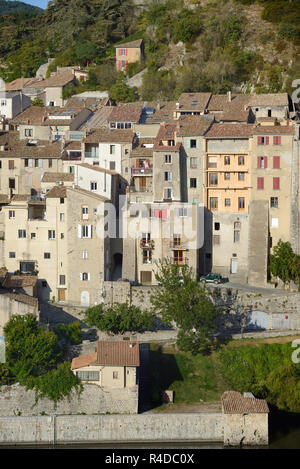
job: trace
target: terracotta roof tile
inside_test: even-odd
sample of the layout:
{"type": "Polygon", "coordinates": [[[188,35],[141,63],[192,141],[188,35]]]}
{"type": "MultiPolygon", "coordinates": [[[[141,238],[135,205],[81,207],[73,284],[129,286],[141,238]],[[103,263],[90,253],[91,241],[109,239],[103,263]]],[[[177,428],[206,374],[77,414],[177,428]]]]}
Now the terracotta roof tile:
{"type": "Polygon", "coordinates": [[[290,135],[294,135],[295,131],[295,129],[293,125],[275,125],[273,126],[256,126],[253,130],[253,134],[257,135],[258,134],[268,135],[269,134],[276,135],[276,134],[280,135],[285,134],[290,135]]]}
{"type": "Polygon", "coordinates": [[[140,359],[139,346],[138,342],[128,341],[113,341],[99,341],[97,344],[97,352],[78,357],[73,359],[72,362],[71,368],[74,369],[80,368],[91,365],[114,366],[140,366],[140,359]]]}
{"type": "Polygon", "coordinates": [[[178,129],[177,136],[197,136],[204,135],[213,124],[213,119],[210,119],[203,116],[181,116],[178,122],[178,129]]]}
{"type": "Polygon", "coordinates": [[[55,186],[47,192],[46,196],[44,197],[49,198],[65,198],[67,195],[67,189],[65,186],[61,185],[56,185],[58,186],[55,186]]]}
{"type": "Polygon", "coordinates": [[[138,40],[137,40],[125,43],[123,43],[113,46],[116,48],[140,48],[144,40],[140,39],[138,40]]]}
{"type": "Polygon", "coordinates": [[[57,75],[52,76],[48,78],[34,83],[34,87],[40,87],[44,88],[51,87],[57,87],[64,86],[71,82],[75,79],[75,74],[74,76],[73,72],[68,70],[57,75]]]}
{"type": "Polygon", "coordinates": [[[42,182],[46,183],[51,182],[55,183],[59,181],[69,182],[73,182],[74,180],[74,174],[70,173],[65,173],[57,172],[59,173],[51,172],[45,172],[43,175],[41,182],[42,182]]]}
{"type": "Polygon", "coordinates": [[[97,355],[96,351],[95,353],[91,353],[86,355],[74,358],[73,358],[72,362],[71,367],[72,370],[88,366],[95,363],[96,361],[97,355]]]}
{"type": "Polygon", "coordinates": [[[109,122],[131,122],[138,123],[141,118],[143,107],[143,103],[125,103],[127,104],[122,104],[118,106],[113,107],[109,116],[109,122]]]}
{"type": "Polygon", "coordinates": [[[269,409],[266,401],[262,399],[258,399],[251,395],[251,397],[246,395],[243,396],[241,393],[233,391],[227,391],[222,395],[221,399],[223,411],[226,414],[238,414],[265,413],[269,413],[269,409]]]}
{"type": "Polygon", "coordinates": [[[204,93],[198,92],[200,93],[182,93],[178,100],[180,106],[179,109],[181,111],[190,111],[203,112],[206,108],[211,97],[211,93],[204,92],[204,93]]]}
{"type": "Polygon", "coordinates": [[[113,130],[103,128],[101,129],[94,129],[82,140],[86,143],[132,143],[134,139],[135,133],[131,130],[121,130],[117,129],[113,130]]]}
{"type": "Polygon", "coordinates": [[[254,125],[250,124],[223,124],[215,123],[206,134],[206,138],[220,138],[224,137],[233,138],[233,137],[240,138],[251,137],[254,129],[254,125]]]}
{"type": "Polygon", "coordinates": [[[26,304],[36,307],[38,307],[38,299],[24,294],[18,293],[11,293],[7,292],[2,294],[9,297],[12,300],[20,302],[26,304]]]}
{"type": "Polygon", "coordinates": [[[249,105],[253,107],[256,106],[288,106],[289,104],[289,98],[287,93],[276,93],[272,94],[270,93],[268,94],[254,94],[250,95],[250,98],[249,105]]]}

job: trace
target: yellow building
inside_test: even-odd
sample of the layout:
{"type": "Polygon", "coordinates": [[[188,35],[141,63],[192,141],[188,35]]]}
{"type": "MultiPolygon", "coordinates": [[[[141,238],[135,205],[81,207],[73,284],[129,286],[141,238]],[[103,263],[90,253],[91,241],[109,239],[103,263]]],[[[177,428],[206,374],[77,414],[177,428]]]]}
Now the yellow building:
{"type": "Polygon", "coordinates": [[[116,66],[118,71],[126,71],[128,64],[132,63],[141,62],[143,53],[143,39],[138,40],[122,44],[115,46],[116,50],[116,66]]]}

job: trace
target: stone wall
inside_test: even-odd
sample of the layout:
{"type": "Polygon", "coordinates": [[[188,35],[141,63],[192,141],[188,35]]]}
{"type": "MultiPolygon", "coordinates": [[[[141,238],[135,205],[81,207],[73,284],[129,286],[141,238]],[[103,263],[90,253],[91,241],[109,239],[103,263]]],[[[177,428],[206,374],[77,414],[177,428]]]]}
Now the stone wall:
{"type": "Polygon", "coordinates": [[[252,414],[223,414],[224,424],[224,445],[227,446],[255,445],[268,445],[268,414],[264,413],[254,413],[252,414]]]}
{"type": "Polygon", "coordinates": [[[88,415],[23,417],[8,417],[0,418],[0,444],[57,444],[61,443],[138,442],[148,442],[195,441],[223,442],[223,417],[221,413],[204,414],[154,414],[132,415],[88,415]]]}
{"type": "Polygon", "coordinates": [[[83,392],[79,395],[73,390],[70,399],[65,399],[57,403],[56,409],[54,403],[48,399],[43,398],[35,402],[35,391],[26,389],[18,384],[10,386],[4,386],[0,387],[0,417],[9,416],[29,416],[48,415],[95,414],[104,414],[108,413],[115,414],[136,414],[138,411],[138,391],[137,387],[120,389],[113,389],[105,390],[96,385],[88,384],[83,386],[83,392]]]}

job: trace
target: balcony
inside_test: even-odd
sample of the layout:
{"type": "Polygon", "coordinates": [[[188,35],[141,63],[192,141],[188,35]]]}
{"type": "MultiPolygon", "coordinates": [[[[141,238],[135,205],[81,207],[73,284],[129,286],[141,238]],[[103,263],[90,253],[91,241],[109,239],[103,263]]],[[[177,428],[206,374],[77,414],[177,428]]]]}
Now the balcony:
{"type": "Polygon", "coordinates": [[[144,239],[143,238],[140,242],[140,248],[151,249],[155,249],[155,242],[153,240],[149,240],[147,241],[144,239]]]}
{"type": "Polygon", "coordinates": [[[177,241],[171,241],[170,244],[170,248],[174,250],[187,250],[188,248],[186,243],[184,243],[180,240],[175,240],[177,241]]]}
{"type": "Polygon", "coordinates": [[[153,174],[153,168],[132,168],[131,170],[132,176],[152,176],[153,174]]]}
{"type": "Polygon", "coordinates": [[[185,257],[183,258],[172,258],[171,260],[173,264],[182,265],[187,265],[188,267],[189,263],[189,259],[185,257]]]}

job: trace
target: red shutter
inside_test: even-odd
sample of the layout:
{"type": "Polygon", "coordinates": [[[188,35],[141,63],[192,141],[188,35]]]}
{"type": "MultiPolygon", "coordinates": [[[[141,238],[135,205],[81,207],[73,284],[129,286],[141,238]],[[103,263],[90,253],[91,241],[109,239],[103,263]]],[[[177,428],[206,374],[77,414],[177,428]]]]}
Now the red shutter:
{"type": "Polygon", "coordinates": [[[280,156],[274,156],[273,159],[273,168],[276,169],[280,169],[280,156]]]}
{"type": "Polygon", "coordinates": [[[122,61],[118,60],[118,69],[120,72],[121,68],[121,62],[122,61]]]}
{"type": "Polygon", "coordinates": [[[125,54],[127,57],[128,53],[128,49],[125,49],[125,54]]]}
{"type": "Polygon", "coordinates": [[[275,190],[279,190],[280,188],[280,178],[278,177],[274,177],[273,180],[273,189],[275,190]]]}
{"type": "Polygon", "coordinates": [[[121,56],[121,49],[118,49],[118,55],[121,56]]]}
{"type": "Polygon", "coordinates": [[[161,209],[161,218],[163,219],[167,219],[167,209],[163,209],[162,211],[161,209]]]}
{"type": "Polygon", "coordinates": [[[268,145],[269,145],[269,136],[266,136],[265,139],[265,144],[268,145]]]}
{"type": "Polygon", "coordinates": [[[276,145],[281,145],[281,136],[274,136],[273,139],[273,144],[276,145]]]}
{"type": "Polygon", "coordinates": [[[257,179],[257,189],[264,189],[264,178],[260,177],[258,178],[257,179]]]}
{"type": "Polygon", "coordinates": [[[261,168],[261,161],[260,157],[257,157],[257,168],[261,168]]]}
{"type": "Polygon", "coordinates": [[[260,145],[262,144],[262,137],[260,136],[258,136],[257,140],[257,144],[260,145]]]}
{"type": "Polygon", "coordinates": [[[266,157],[264,157],[264,168],[266,169],[268,166],[268,158],[266,157]]]}
{"type": "Polygon", "coordinates": [[[156,209],[154,211],[154,217],[156,218],[160,218],[160,210],[156,209]]]}

